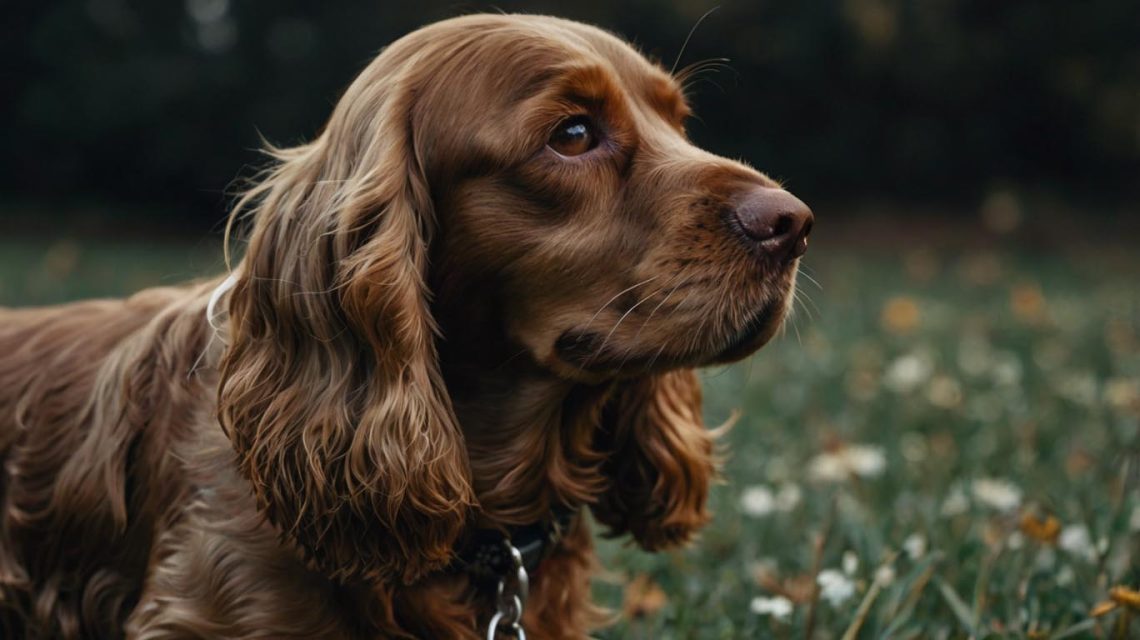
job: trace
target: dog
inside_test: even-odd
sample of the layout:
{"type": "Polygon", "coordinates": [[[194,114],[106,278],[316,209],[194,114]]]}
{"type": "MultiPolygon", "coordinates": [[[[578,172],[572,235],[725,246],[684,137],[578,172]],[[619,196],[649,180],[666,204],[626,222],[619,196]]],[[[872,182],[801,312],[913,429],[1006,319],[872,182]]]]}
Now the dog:
{"type": "Polygon", "coordinates": [[[686,543],[709,518],[705,499],[717,472],[716,436],[702,424],[696,367],[732,362],[754,353],[777,332],[788,310],[814,218],[809,208],[760,171],[696,148],[685,134],[690,109],[677,78],[606,31],[567,20],[529,15],[469,15],[429,25],[392,43],[351,83],[316,140],[294,148],[270,148],[273,163],[252,181],[235,206],[227,235],[245,240],[226,277],[108,300],[0,312],[0,632],[7,638],[482,638],[486,637],[581,638],[607,618],[589,599],[593,526],[654,552],[686,543]]]}

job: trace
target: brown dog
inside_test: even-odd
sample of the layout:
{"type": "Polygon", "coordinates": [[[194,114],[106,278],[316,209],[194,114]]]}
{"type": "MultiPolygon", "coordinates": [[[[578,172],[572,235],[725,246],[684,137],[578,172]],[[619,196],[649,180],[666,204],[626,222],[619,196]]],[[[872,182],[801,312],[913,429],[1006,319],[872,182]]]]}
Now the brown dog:
{"type": "Polygon", "coordinates": [[[475,15],[432,24],[390,45],[350,86],[316,141],[274,153],[278,161],[245,195],[234,218],[249,220],[249,245],[229,280],[141,292],[129,299],[0,312],[0,632],[5,638],[158,637],[484,638],[492,616],[508,631],[526,592],[517,570],[531,573],[522,626],[531,638],[580,638],[601,619],[587,599],[592,553],[584,509],[613,534],[629,534],[648,551],[684,543],[708,519],[705,496],[715,472],[712,439],[701,423],[699,388],[692,367],[738,360],[765,344],[785,317],[813,218],[806,206],[752,168],[696,149],[685,137],[686,102],[676,80],[621,41],[595,27],[539,16],[475,15]]]}

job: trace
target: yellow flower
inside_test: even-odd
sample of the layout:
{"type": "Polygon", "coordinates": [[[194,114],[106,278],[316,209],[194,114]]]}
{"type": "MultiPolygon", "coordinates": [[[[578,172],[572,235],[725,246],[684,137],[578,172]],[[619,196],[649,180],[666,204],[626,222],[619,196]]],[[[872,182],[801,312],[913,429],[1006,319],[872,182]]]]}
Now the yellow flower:
{"type": "Polygon", "coordinates": [[[903,296],[897,296],[887,301],[882,310],[881,317],[881,323],[887,331],[897,334],[905,334],[913,332],[920,325],[921,315],[918,305],[914,299],[903,296]]]}
{"type": "Polygon", "coordinates": [[[1109,594],[1110,599],[1117,603],[1128,607],[1135,610],[1140,610],[1140,592],[1124,586],[1118,586],[1111,589],[1109,594]]]}
{"type": "Polygon", "coordinates": [[[1026,324],[1039,324],[1046,320],[1047,314],[1046,300],[1039,286],[1031,283],[1015,286],[1010,293],[1010,308],[1017,319],[1026,324]]]}
{"type": "Polygon", "coordinates": [[[1040,519],[1036,514],[1027,511],[1022,517],[1019,524],[1019,528],[1026,536],[1047,544],[1055,544],[1061,532],[1061,524],[1059,520],[1050,514],[1040,519]]]}
{"type": "Polygon", "coordinates": [[[1128,587],[1120,586],[1116,586],[1109,590],[1109,599],[1094,606],[1090,612],[1090,616],[1095,617],[1101,617],[1119,608],[1123,607],[1131,610],[1135,612],[1140,612],[1140,592],[1128,587]]]}

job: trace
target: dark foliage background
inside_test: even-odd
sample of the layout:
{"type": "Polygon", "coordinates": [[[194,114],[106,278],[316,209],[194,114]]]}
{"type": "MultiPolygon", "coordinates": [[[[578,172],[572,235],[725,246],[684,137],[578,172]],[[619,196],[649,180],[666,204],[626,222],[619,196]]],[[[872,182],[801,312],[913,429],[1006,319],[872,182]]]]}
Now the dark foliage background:
{"type": "MultiPolygon", "coordinates": [[[[1128,203],[1140,190],[1140,1],[1131,0],[1041,1],[943,0],[799,0],[792,2],[727,0],[696,31],[679,64],[726,56],[730,69],[704,74],[692,91],[699,117],[691,132],[699,143],[719,153],[746,158],[812,202],[869,198],[971,205],[995,189],[1012,188],[1110,204],[1128,203]]],[[[226,186],[247,166],[258,161],[259,132],[274,143],[296,143],[317,133],[341,90],[383,45],[424,23],[482,9],[552,13],[598,24],[623,35],[671,67],[689,30],[713,2],[685,0],[460,3],[431,0],[396,2],[58,0],[8,4],[0,31],[5,98],[0,104],[4,152],[0,157],[0,203],[36,203],[36,210],[109,208],[205,229],[224,216],[226,186]]]]}

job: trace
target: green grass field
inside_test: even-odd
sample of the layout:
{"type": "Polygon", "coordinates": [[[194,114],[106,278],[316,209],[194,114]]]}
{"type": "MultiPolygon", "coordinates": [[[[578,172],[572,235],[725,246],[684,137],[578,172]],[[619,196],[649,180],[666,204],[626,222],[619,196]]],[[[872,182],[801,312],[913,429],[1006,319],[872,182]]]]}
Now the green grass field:
{"type": "MultiPolygon", "coordinates": [[[[1140,633],[1140,595],[1114,587],[1140,588],[1140,277],[1140,254],[1124,246],[1065,252],[992,248],[932,249],[897,247],[846,249],[825,242],[811,248],[801,301],[785,334],[744,364],[705,372],[708,423],[719,424],[738,409],[743,415],[726,440],[726,483],[713,491],[716,519],[693,549],[651,556],[612,540],[601,543],[605,570],[595,595],[624,617],[601,638],[1016,638],[1131,637],[1140,633]]],[[[0,243],[0,304],[40,304],[84,296],[125,293],[141,286],[169,283],[218,269],[217,245],[205,241],[196,247],[64,243],[0,243]]]]}

